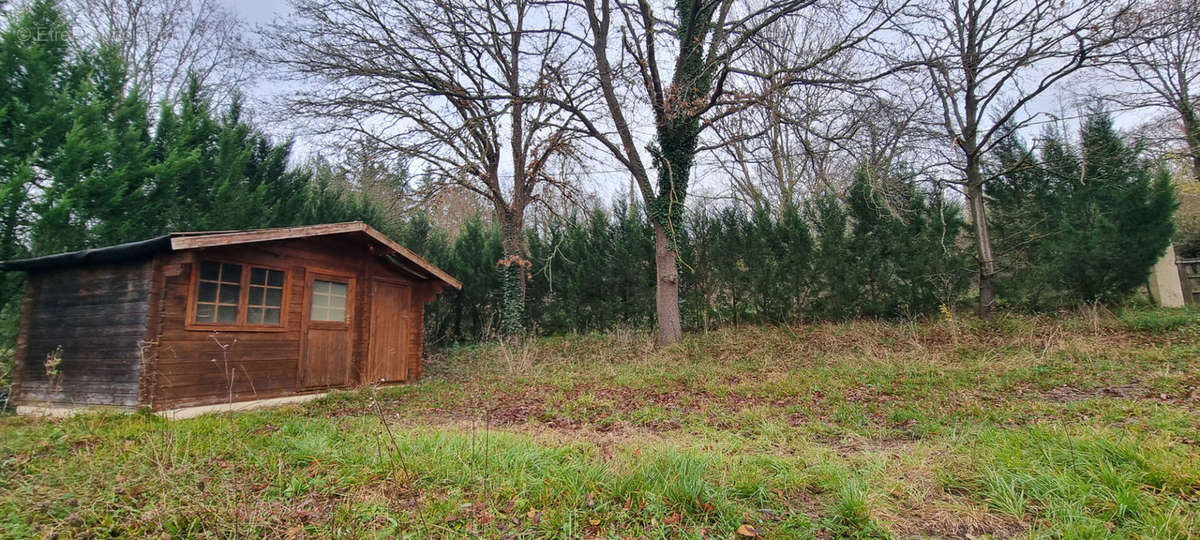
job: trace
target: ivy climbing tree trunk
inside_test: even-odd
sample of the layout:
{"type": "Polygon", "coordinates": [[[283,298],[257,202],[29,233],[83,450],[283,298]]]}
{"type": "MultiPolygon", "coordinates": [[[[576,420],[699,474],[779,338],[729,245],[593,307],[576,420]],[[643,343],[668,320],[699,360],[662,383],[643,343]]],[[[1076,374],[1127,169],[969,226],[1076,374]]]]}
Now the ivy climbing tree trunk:
{"type": "MultiPolygon", "coordinates": [[[[741,64],[749,50],[759,46],[771,27],[800,12],[828,9],[810,0],[783,0],[755,4],[730,0],[675,0],[671,10],[649,0],[580,0],[566,9],[581,11],[587,27],[566,34],[590,54],[589,61],[572,71],[556,71],[554,81],[563,96],[552,100],[575,117],[584,132],[606,150],[631,174],[654,228],[658,345],[665,346],[682,339],[679,295],[678,239],[696,153],[728,143],[722,139],[700,146],[700,134],[724,116],[745,108],[762,106],[767,97],[791,85],[832,83],[826,64],[841,52],[866,41],[893,13],[885,2],[865,2],[852,9],[831,9],[828,16],[855,17],[847,32],[821,44],[802,65],[788,65],[762,72],[741,64]],[[651,144],[645,146],[642,134],[634,135],[632,104],[648,106],[652,110],[655,130],[651,144]],[[572,91],[581,81],[591,90],[582,97],[572,91]],[[610,59],[609,51],[621,51],[615,66],[610,59]],[[627,74],[640,79],[637,84],[627,84],[627,74]],[[649,163],[641,154],[648,149],[649,163]]],[[[870,80],[881,74],[847,79],[870,80]]]]}
{"type": "Polygon", "coordinates": [[[1186,98],[1181,101],[1179,108],[1181,114],[1183,131],[1185,136],[1185,141],[1190,155],[1193,179],[1195,181],[1200,182],[1200,115],[1197,114],[1195,105],[1192,103],[1190,98],[1186,98]]]}
{"type": "Polygon", "coordinates": [[[524,332],[526,273],[530,263],[526,257],[522,235],[524,228],[524,217],[513,211],[509,211],[504,214],[502,226],[502,234],[503,258],[497,262],[497,269],[501,273],[502,295],[501,332],[506,339],[518,339],[524,332]]]}

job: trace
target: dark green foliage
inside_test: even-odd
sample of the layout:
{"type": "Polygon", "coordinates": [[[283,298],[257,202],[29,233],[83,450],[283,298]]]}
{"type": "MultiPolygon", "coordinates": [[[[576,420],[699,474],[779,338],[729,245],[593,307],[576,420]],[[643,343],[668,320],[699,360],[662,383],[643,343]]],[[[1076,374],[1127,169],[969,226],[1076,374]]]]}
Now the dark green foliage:
{"type": "Polygon", "coordinates": [[[290,143],[276,144],[243,120],[240,103],[236,98],[225,112],[218,114],[214,112],[194,78],[182,95],[179,107],[164,107],[153,142],[159,163],[152,193],[158,202],[163,216],[156,221],[165,230],[237,229],[301,224],[299,219],[306,204],[308,177],[305,172],[287,168],[290,143]]]}
{"type": "Polygon", "coordinates": [[[675,66],[668,95],[655,106],[657,145],[654,155],[658,167],[657,192],[648,209],[656,222],[670,229],[677,235],[676,227],[682,223],[689,182],[701,130],[700,113],[705,108],[699,105],[708,99],[718,63],[707,57],[706,48],[709,33],[715,28],[712,22],[719,4],[692,0],[676,0],[675,7],[680,19],[675,29],[676,38],[679,45],[675,66]]]}
{"type": "MultiPolygon", "coordinates": [[[[9,14],[0,36],[0,137],[0,261],[29,255],[28,239],[32,221],[36,219],[34,205],[40,192],[50,189],[44,173],[65,157],[58,150],[64,146],[75,124],[71,113],[86,92],[88,77],[85,69],[72,58],[65,19],[51,0],[37,0],[18,12],[9,14]]],[[[0,341],[7,348],[14,342],[20,308],[19,296],[23,287],[23,275],[16,273],[2,273],[0,279],[0,341]]]]}
{"type": "Polygon", "coordinates": [[[1085,167],[1081,183],[1070,182],[1061,245],[1062,283],[1068,294],[1086,301],[1113,301],[1126,297],[1138,287],[1146,283],[1152,266],[1165,250],[1173,233],[1172,215],[1177,205],[1169,174],[1164,168],[1154,166],[1140,157],[1140,149],[1127,147],[1115,131],[1109,115],[1095,115],[1086,122],[1081,135],[1085,167]]]}
{"type": "Polygon", "coordinates": [[[549,333],[605,329],[617,326],[647,326],[653,319],[653,246],[649,223],[643,219],[640,211],[619,203],[611,212],[598,208],[582,215],[574,214],[560,221],[546,224],[527,236],[533,265],[527,290],[528,313],[538,330],[549,333]]]}
{"type": "Polygon", "coordinates": [[[294,218],[296,224],[311,224],[347,221],[362,221],[383,232],[394,236],[400,232],[388,226],[388,218],[380,207],[373,203],[369,197],[350,188],[342,172],[335,171],[329,164],[319,162],[309,165],[306,174],[310,176],[301,192],[303,204],[294,218]]]}
{"type": "MultiPolygon", "coordinates": [[[[344,185],[332,186],[329,171],[288,167],[291,143],[276,143],[244,120],[238,99],[223,112],[215,112],[194,78],[175,107],[163,106],[151,135],[148,104],[128,82],[126,67],[114,51],[77,50],[70,45],[67,23],[52,1],[38,1],[14,16],[0,38],[0,93],[8,98],[0,109],[0,125],[9,136],[0,147],[0,260],[65,251],[143,239],[173,231],[252,228],[359,219],[380,225],[383,215],[344,185]]],[[[6,282],[2,302],[9,303],[16,288],[6,282]]]]}
{"type": "MultiPolygon", "coordinates": [[[[1033,308],[1039,308],[1051,286],[1053,266],[1045,263],[1053,256],[1053,244],[1045,237],[1059,229],[1059,194],[1050,175],[1045,173],[1033,152],[1029,150],[1013,135],[1001,141],[994,153],[995,166],[1008,171],[987,185],[987,194],[991,200],[989,221],[995,245],[1000,274],[996,282],[998,295],[1002,302],[1033,308]]],[[[1061,160],[1067,158],[1057,138],[1047,138],[1042,154],[1048,159],[1061,160]]]]}
{"type": "Polygon", "coordinates": [[[852,266],[844,274],[860,285],[859,315],[893,317],[935,312],[939,305],[950,305],[966,285],[967,263],[956,242],[966,225],[956,207],[947,205],[940,196],[920,193],[914,180],[901,173],[891,174],[873,183],[865,170],[860,170],[851,186],[848,201],[849,214],[854,224],[854,232],[849,242],[852,266]]]}
{"type": "Polygon", "coordinates": [[[807,224],[796,208],[785,208],[778,218],[761,207],[748,212],[734,206],[712,212],[700,211],[691,214],[681,242],[684,323],[689,327],[706,328],[726,323],[761,322],[782,322],[803,318],[812,299],[814,279],[812,272],[813,240],[807,224]]]}
{"type": "Polygon", "coordinates": [[[476,215],[466,221],[445,256],[439,261],[435,256],[431,261],[461,281],[463,286],[461,291],[446,290],[433,308],[427,311],[427,326],[436,330],[430,338],[433,343],[441,342],[476,341],[493,338],[498,333],[499,311],[502,292],[497,262],[503,256],[500,229],[484,221],[481,216],[476,215]]]}
{"type": "Polygon", "coordinates": [[[153,234],[146,226],[154,221],[157,208],[143,188],[152,182],[154,173],[146,105],[134,89],[126,90],[125,66],[114,52],[105,50],[96,55],[83,58],[79,68],[88,73],[66,116],[72,123],[61,145],[52,150],[44,166],[48,182],[40,196],[30,202],[36,218],[31,220],[31,251],[38,254],[53,253],[93,246],[106,245],[147,237],[153,234]]]}
{"type": "Polygon", "coordinates": [[[817,197],[810,203],[809,212],[813,217],[814,229],[818,239],[814,267],[814,277],[817,281],[817,294],[813,300],[814,312],[818,317],[839,319],[855,315],[859,298],[857,280],[845,278],[857,274],[848,236],[849,218],[843,205],[834,193],[826,193],[817,197]]]}
{"type": "MultiPolygon", "coordinates": [[[[682,285],[681,309],[686,328],[703,329],[741,323],[778,323],[817,318],[841,318],[854,316],[903,317],[935,312],[940,304],[950,302],[965,289],[967,272],[957,241],[964,226],[956,209],[918,191],[910,180],[893,180],[895,194],[887,199],[864,184],[855,188],[849,205],[829,195],[808,208],[814,226],[797,207],[785,208],[776,217],[765,210],[747,211],[734,207],[688,213],[678,230],[682,285]],[[877,257],[897,257],[878,264],[877,257]]],[[[653,247],[650,223],[641,210],[619,204],[608,210],[597,208],[541,223],[526,235],[532,266],[526,292],[528,325],[538,333],[551,334],[650,326],[654,319],[653,247]]],[[[463,292],[447,291],[427,312],[427,336],[434,343],[469,342],[494,337],[502,302],[501,273],[494,269],[501,252],[500,228],[476,217],[450,243],[433,233],[425,217],[411,219],[399,239],[464,282],[463,292]]]]}
{"type": "Polygon", "coordinates": [[[1173,232],[1172,215],[1177,204],[1167,171],[1141,158],[1140,148],[1127,146],[1116,132],[1110,116],[1099,111],[1088,118],[1081,131],[1079,151],[1072,148],[1056,133],[1050,133],[1037,157],[1012,136],[996,152],[997,167],[1008,171],[988,191],[996,202],[997,242],[1003,270],[998,290],[1005,302],[1037,309],[1086,302],[1123,300],[1146,282],[1150,269],[1166,248],[1173,232]]]}

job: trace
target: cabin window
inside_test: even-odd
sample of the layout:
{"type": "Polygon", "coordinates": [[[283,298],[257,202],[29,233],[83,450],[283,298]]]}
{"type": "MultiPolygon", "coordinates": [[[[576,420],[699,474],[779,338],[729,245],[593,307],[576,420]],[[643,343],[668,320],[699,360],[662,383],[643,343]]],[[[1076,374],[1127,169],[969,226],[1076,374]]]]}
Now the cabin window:
{"type": "Polygon", "coordinates": [[[198,324],[264,326],[282,326],[285,272],[277,269],[229,263],[203,262],[199,266],[195,295],[194,322],[198,324]]]}
{"type": "Polygon", "coordinates": [[[346,322],[346,307],[348,284],[344,283],[317,279],[313,281],[311,320],[316,321],[339,322],[346,322]]]}
{"type": "Polygon", "coordinates": [[[238,320],[242,265],[206,262],[201,264],[197,293],[195,320],[199,323],[211,323],[236,324],[238,320]]]}
{"type": "Polygon", "coordinates": [[[251,267],[248,294],[248,303],[246,319],[247,324],[256,324],[279,325],[281,320],[284,276],[283,271],[264,268],[251,267]]]}

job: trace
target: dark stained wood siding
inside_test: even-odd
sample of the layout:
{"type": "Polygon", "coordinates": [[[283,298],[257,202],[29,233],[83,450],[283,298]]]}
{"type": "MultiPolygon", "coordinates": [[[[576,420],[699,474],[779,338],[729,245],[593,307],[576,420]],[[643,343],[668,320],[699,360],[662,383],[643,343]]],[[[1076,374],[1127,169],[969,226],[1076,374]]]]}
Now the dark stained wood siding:
{"type": "MultiPolygon", "coordinates": [[[[329,271],[354,275],[356,284],[349,305],[354,310],[349,344],[348,387],[366,383],[371,321],[371,276],[379,276],[412,283],[414,302],[405,309],[422,308],[432,286],[381,260],[370,242],[354,236],[329,236],[275,241],[174,252],[161,256],[161,300],[157,334],[150,341],[154,342],[152,373],[147,374],[149,401],[156,410],[285,396],[313,391],[304,387],[300,370],[304,344],[303,327],[307,277],[310,272],[329,271]],[[285,325],[277,331],[212,330],[188,325],[188,302],[195,265],[204,259],[284,268],[288,274],[285,296],[285,325]]],[[[422,351],[419,346],[423,327],[420,310],[408,315],[411,326],[408,341],[418,345],[405,351],[411,374],[418,374],[422,351]]]]}
{"type": "Polygon", "coordinates": [[[18,384],[15,401],[22,405],[58,405],[62,406],[105,405],[132,407],[139,404],[139,385],[142,369],[139,345],[147,335],[154,263],[151,259],[130,263],[71,268],[31,273],[27,281],[28,293],[25,305],[17,355],[18,384]],[[53,384],[46,372],[45,361],[58,347],[62,348],[59,380],[53,384]]]}

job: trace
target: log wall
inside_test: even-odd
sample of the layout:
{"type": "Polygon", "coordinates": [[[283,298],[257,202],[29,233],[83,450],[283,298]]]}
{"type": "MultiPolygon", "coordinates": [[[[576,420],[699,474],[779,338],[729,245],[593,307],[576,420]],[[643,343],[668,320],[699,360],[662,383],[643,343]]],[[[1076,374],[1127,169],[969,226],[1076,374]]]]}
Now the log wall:
{"type": "Polygon", "coordinates": [[[302,387],[300,373],[304,342],[305,288],[309,271],[319,270],[355,274],[354,298],[348,302],[352,311],[349,387],[365,382],[370,334],[370,280],[377,275],[410,282],[413,289],[409,332],[411,345],[404,353],[411,374],[420,375],[423,305],[441,289],[436,283],[409,276],[376,256],[370,243],[357,238],[332,236],[278,241],[175,252],[160,256],[161,297],[154,301],[154,311],[159,314],[151,354],[153,367],[145,378],[149,389],[144,401],[159,409],[277,397],[325,389],[302,387]],[[207,260],[284,268],[287,272],[283,327],[269,331],[189,326],[188,298],[192,287],[192,273],[199,262],[207,260]]]}
{"type": "Polygon", "coordinates": [[[149,301],[153,280],[153,260],[83,267],[36,272],[29,275],[16,353],[16,380],[13,401],[23,405],[75,406],[100,405],[132,407],[139,405],[139,381],[142,370],[140,344],[147,334],[149,322],[149,301]],[[57,368],[47,368],[47,357],[59,357],[57,368]]]}

